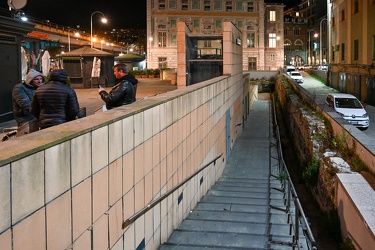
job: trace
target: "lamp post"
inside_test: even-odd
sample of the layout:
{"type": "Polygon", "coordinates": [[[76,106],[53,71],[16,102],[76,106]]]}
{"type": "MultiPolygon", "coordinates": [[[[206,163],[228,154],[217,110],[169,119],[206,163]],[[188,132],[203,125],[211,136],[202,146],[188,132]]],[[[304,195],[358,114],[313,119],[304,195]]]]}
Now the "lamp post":
{"type": "Polygon", "coordinates": [[[310,36],[312,31],[315,33],[314,36],[315,38],[319,36],[318,35],[315,30],[310,30],[308,32],[309,36],[307,37],[309,37],[308,44],[308,55],[309,65],[312,65],[311,58],[311,36],[310,36]]]}
{"type": "Polygon", "coordinates": [[[92,22],[93,16],[94,14],[98,13],[102,15],[101,22],[103,23],[107,23],[107,19],[106,19],[104,14],[102,12],[98,11],[94,11],[91,15],[91,41],[90,39],[91,44],[91,48],[93,48],[93,32],[92,34],[93,29],[92,26],[93,26],[92,22]]]}
{"type": "Polygon", "coordinates": [[[322,25],[323,21],[327,21],[326,17],[325,19],[324,17],[320,22],[320,34],[319,32],[320,38],[320,45],[319,43],[320,51],[320,65],[324,64],[323,63],[322,56],[322,25]]]}
{"type": "MultiPolygon", "coordinates": [[[[69,26],[68,29],[68,51],[71,51],[71,45],[70,34],[71,30],[69,26]]],[[[74,34],[75,37],[79,37],[80,35],[78,31],[77,30],[74,34]]]]}

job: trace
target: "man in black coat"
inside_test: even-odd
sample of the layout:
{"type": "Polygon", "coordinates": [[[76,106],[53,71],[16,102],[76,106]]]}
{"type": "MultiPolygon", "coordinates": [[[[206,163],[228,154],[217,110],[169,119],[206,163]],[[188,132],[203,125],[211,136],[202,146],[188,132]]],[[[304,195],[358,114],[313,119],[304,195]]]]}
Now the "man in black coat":
{"type": "Polygon", "coordinates": [[[79,105],[76,93],[73,88],[71,88],[67,72],[63,69],[51,71],[48,82],[36,90],[32,101],[31,112],[39,121],[40,128],[42,129],[57,125],[76,119],[79,111],[79,105]]]}
{"type": "Polygon", "coordinates": [[[132,103],[136,100],[136,91],[138,80],[133,77],[135,76],[128,74],[127,66],[121,63],[117,64],[113,67],[115,77],[116,77],[115,85],[109,93],[103,88],[99,86],[98,92],[102,99],[106,104],[106,108],[109,109],[132,103]]]}

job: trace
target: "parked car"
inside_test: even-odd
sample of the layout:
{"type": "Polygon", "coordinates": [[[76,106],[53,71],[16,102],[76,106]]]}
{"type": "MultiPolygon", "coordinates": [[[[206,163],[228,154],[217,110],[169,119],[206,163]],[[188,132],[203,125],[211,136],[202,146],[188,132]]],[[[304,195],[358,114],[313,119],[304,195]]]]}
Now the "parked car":
{"type": "Polygon", "coordinates": [[[303,70],[311,68],[311,65],[305,64],[303,65],[297,66],[298,71],[299,70],[303,70]]]}
{"type": "Polygon", "coordinates": [[[333,94],[328,94],[326,100],[326,104],[331,107],[347,121],[351,124],[362,130],[366,130],[369,126],[370,122],[369,116],[365,110],[365,106],[354,96],[349,94],[335,93],[331,93],[333,94]]]}
{"type": "Polygon", "coordinates": [[[326,65],[319,65],[317,69],[318,70],[327,71],[328,70],[328,66],[326,65]]]}
{"type": "Polygon", "coordinates": [[[292,71],[296,71],[296,68],[292,65],[288,65],[284,66],[284,72],[288,74],[292,71]]]}
{"type": "Polygon", "coordinates": [[[297,82],[298,83],[303,83],[304,81],[304,79],[301,73],[297,71],[293,71],[289,72],[289,74],[290,78],[297,82]]]}

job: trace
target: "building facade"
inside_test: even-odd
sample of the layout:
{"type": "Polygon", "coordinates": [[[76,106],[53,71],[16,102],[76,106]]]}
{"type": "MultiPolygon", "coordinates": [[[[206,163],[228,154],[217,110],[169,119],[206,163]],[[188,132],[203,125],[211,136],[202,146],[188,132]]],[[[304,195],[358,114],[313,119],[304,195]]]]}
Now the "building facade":
{"type": "Polygon", "coordinates": [[[332,54],[330,59],[331,63],[330,83],[334,88],[338,89],[342,92],[350,93],[356,96],[362,101],[364,101],[371,105],[375,105],[375,10],[375,0],[336,0],[331,2],[331,19],[330,24],[332,32],[331,38],[332,54]]]}
{"type": "Polygon", "coordinates": [[[307,19],[301,17],[301,14],[298,7],[294,7],[285,11],[284,16],[284,65],[289,65],[300,66],[308,63],[308,41],[306,40],[307,34],[307,19]]]}
{"type": "MultiPolygon", "coordinates": [[[[177,44],[176,39],[178,22],[185,22],[193,36],[202,37],[215,37],[222,36],[222,23],[228,21],[233,23],[242,33],[241,45],[243,49],[243,70],[275,70],[280,68],[284,64],[283,29],[283,11],[284,5],[278,4],[265,4],[263,0],[232,1],[214,0],[147,0],[147,68],[177,68],[177,44]]],[[[220,56],[222,49],[222,43],[217,43],[212,39],[208,39],[198,44],[197,51],[215,51],[215,56],[220,56]]]]}
{"type": "Polygon", "coordinates": [[[327,6],[327,2],[332,0],[302,0],[300,4],[298,5],[301,19],[305,20],[307,24],[306,43],[307,41],[307,54],[306,52],[307,60],[307,64],[312,65],[324,65],[328,63],[328,31],[327,6]]]}

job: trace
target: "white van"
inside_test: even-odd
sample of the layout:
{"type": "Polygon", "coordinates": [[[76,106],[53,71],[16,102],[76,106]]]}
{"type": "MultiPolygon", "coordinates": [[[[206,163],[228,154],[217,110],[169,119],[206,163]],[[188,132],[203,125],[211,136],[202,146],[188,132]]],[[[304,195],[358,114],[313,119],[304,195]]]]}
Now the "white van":
{"type": "Polygon", "coordinates": [[[290,74],[291,71],[296,71],[296,68],[292,65],[287,65],[285,66],[284,67],[284,72],[288,74],[290,74]]]}

